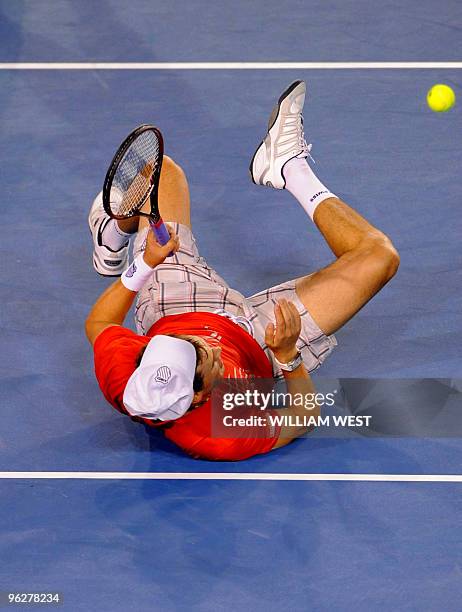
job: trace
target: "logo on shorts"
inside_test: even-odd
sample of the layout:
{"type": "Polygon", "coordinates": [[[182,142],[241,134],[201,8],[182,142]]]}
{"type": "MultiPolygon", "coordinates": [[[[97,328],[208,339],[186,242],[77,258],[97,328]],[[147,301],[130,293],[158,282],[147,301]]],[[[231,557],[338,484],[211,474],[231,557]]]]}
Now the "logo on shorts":
{"type": "Polygon", "coordinates": [[[163,384],[167,384],[171,377],[171,370],[166,366],[162,366],[157,370],[156,374],[155,379],[158,382],[163,384]]]}
{"type": "Polygon", "coordinates": [[[127,278],[133,277],[137,269],[134,261],[127,270],[125,274],[127,278]]]}

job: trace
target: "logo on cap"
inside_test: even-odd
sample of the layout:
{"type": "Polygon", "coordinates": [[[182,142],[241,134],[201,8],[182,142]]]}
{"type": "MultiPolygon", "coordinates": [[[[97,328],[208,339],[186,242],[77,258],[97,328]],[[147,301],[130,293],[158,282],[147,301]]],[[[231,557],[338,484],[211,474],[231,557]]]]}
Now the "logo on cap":
{"type": "Polygon", "coordinates": [[[155,380],[160,383],[167,384],[171,377],[171,372],[170,368],[166,366],[159,367],[156,373],[155,380]]]}

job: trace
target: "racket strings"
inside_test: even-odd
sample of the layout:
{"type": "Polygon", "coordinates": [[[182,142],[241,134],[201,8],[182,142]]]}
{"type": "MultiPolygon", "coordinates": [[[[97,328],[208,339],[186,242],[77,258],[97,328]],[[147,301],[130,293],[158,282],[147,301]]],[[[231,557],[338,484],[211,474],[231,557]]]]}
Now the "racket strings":
{"type": "Polygon", "coordinates": [[[151,192],[152,187],[151,178],[159,163],[159,141],[154,131],[144,131],[130,145],[119,163],[112,182],[110,197],[110,208],[115,215],[128,217],[139,211],[151,192]]]}

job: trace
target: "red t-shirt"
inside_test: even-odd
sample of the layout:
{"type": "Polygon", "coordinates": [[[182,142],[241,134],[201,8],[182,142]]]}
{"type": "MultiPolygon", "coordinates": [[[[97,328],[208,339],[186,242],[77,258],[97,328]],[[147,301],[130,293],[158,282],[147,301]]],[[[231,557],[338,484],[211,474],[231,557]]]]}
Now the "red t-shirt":
{"type": "Polygon", "coordinates": [[[175,443],[193,457],[215,460],[239,460],[270,451],[276,443],[280,434],[280,427],[267,424],[258,429],[258,438],[227,438],[213,437],[211,431],[212,414],[210,401],[188,412],[177,420],[162,422],[129,415],[123,403],[123,394],[128,380],[136,368],[136,360],[142,348],[157,334],[188,334],[202,336],[210,346],[220,346],[225,378],[272,378],[272,367],[265,353],[255,340],[238,325],[223,316],[206,312],[195,312],[163,317],[152,326],[146,336],[140,336],[122,326],[112,326],[103,331],[97,338],[94,345],[95,371],[99,385],[107,401],[118,410],[136,420],[155,427],[162,427],[166,437],[175,443]]]}

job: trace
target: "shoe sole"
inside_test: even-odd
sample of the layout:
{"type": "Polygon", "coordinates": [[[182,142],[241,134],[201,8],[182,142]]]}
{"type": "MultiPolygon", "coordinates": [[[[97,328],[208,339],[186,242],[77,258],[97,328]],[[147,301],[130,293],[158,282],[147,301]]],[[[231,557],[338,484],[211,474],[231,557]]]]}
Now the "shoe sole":
{"type": "MultiPolygon", "coordinates": [[[[102,272],[98,269],[98,264],[96,258],[95,253],[93,253],[93,266],[96,272],[101,276],[107,278],[112,278],[119,277],[123,274],[122,273],[110,274],[106,274],[102,272]]],[[[93,231],[92,225],[90,219],[90,217],[88,217],[88,222],[89,230],[93,240],[93,231]]]]}
{"type": "Polygon", "coordinates": [[[93,266],[95,270],[99,275],[103,277],[110,278],[120,277],[122,274],[123,273],[109,274],[105,274],[99,271],[98,269],[96,259],[94,254],[93,257],[93,266]]]}
{"type": "Polygon", "coordinates": [[[249,166],[249,171],[250,177],[253,183],[259,185],[254,180],[252,171],[253,163],[258,152],[261,147],[265,142],[269,132],[274,125],[276,121],[279,114],[280,110],[282,104],[291,92],[299,85],[304,81],[298,80],[292,83],[280,96],[277,103],[273,108],[268,124],[267,134],[258,146],[254,153],[249,166]]]}

